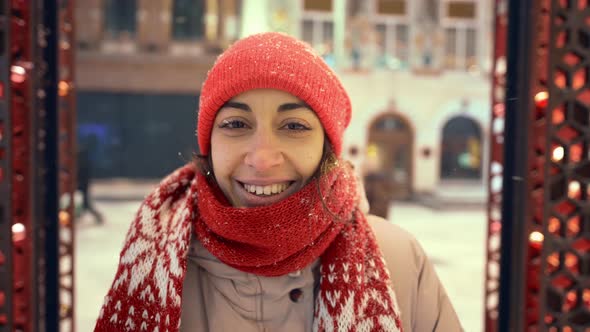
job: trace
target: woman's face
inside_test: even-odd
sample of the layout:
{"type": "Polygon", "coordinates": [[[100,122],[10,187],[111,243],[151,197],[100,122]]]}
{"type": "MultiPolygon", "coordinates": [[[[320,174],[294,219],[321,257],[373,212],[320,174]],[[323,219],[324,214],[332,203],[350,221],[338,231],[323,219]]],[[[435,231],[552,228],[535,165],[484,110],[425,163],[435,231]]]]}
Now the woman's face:
{"type": "Polygon", "coordinates": [[[233,98],[222,107],[217,114],[211,134],[211,158],[216,181],[233,206],[240,207],[250,207],[268,205],[279,201],[300,190],[308,181],[318,167],[322,157],[324,142],[324,131],[319,120],[314,112],[298,98],[286,92],[272,89],[257,89],[245,92],[233,98]]]}

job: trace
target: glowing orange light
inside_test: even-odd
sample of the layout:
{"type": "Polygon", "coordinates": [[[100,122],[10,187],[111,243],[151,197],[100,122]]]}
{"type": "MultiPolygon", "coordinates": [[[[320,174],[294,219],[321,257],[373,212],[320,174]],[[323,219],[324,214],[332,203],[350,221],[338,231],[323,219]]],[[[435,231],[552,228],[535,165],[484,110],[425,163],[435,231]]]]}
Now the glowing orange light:
{"type": "Polygon", "coordinates": [[[580,217],[579,215],[575,215],[568,220],[567,227],[567,235],[570,236],[576,236],[580,231],[580,217]]]}
{"type": "Polygon", "coordinates": [[[567,253],[565,257],[565,266],[571,270],[576,270],[577,273],[578,267],[578,257],[570,253],[567,253]]]}
{"type": "Polygon", "coordinates": [[[554,234],[558,233],[561,227],[561,224],[559,220],[555,217],[551,217],[549,220],[548,230],[553,234],[554,234]]]}
{"type": "Polygon", "coordinates": [[[582,144],[580,143],[573,145],[570,148],[570,154],[569,158],[571,162],[579,162],[581,161],[583,156],[582,155],[583,151],[582,144]]]}
{"type": "Polygon", "coordinates": [[[565,116],[563,108],[559,107],[560,108],[556,108],[552,113],[552,118],[553,124],[558,124],[562,123],[565,119],[565,116]]]}
{"type": "Polygon", "coordinates": [[[61,225],[65,226],[69,225],[70,221],[70,214],[66,211],[60,211],[59,214],[59,220],[61,225]]]}
{"type": "Polygon", "coordinates": [[[559,256],[557,253],[551,253],[547,258],[547,266],[548,272],[552,272],[556,270],[559,266],[560,263],[559,256]]]}
{"type": "Polygon", "coordinates": [[[587,79],[586,76],[586,71],[584,70],[579,70],[574,74],[573,81],[573,88],[577,90],[577,89],[581,88],[585,84],[587,79]]]}
{"type": "Polygon", "coordinates": [[[562,310],[566,312],[568,312],[576,305],[577,301],[577,295],[575,291],[569,291],[566,296],[566,301],[564,302],[562,310]]]}
{"type": "Polygon", "coordinates": [[[589,308],[590,308],[590,288],[589,290],[588,288],[584,290],[583,293],[582,297],[586,307],[589,308]]]}
{"type": "Polygon", "coordinates": [[[70,85],[65,81],[60,81],[58,85],[59,96],[64,97],[68,95],[70,89],[70,85]]]}

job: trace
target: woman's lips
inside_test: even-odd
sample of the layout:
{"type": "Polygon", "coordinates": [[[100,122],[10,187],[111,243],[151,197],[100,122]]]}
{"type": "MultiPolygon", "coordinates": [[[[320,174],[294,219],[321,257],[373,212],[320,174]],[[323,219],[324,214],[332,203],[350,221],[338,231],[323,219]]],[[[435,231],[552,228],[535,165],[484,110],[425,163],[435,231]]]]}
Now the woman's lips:
{"type": "Polygon", "coordinates": [[[276,203],[289,196],[293,190],[295,181],[286,181],[274,183],[270,183],[263,185],[245,183],[238,181],[234,181],[234,186],[242,204],[246,207],[251,207],[268,205],[276,203]]]}
{"type": "Polygon", "coordinates": [[[264,195],[268,196],[278,194],[282,192],[288,188],[290,184],[289,182],[283,182],[281,183],[277,183],[265,185],[258,185],[252,184],[242,183],[244,187],[249,193],[257,195],[257,196],[264,195]]]}

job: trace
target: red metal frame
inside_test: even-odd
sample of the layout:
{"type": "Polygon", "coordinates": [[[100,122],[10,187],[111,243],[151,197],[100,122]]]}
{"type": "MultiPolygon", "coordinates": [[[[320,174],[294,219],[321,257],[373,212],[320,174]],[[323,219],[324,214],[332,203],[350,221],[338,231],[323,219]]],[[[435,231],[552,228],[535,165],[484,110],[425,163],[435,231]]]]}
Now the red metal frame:
{"type": "MultiPolygon", "coordinates": [[[[540,281],[542,275],[541,266],[541,251],[543,247],[544,193],[545,178],[544,171],[546,155],[546,109],[549,96],[547,85],[548,80],[549,40],[549,17],[551,10],[549,0],[539,1],[532,9],[535,20],[535,26],[531,33],[534,61],[529,78],[530,86],[529,95],[532,101],[533,109],[529,113],[529,145],[527,187],[528,200],[525,224],[525,253],[526,274],[522,290],[525,296],[524,327],[526,331],[536,331],[541,318],[540,281]]],[[[497,331],[499,278],[501,218],[503,148],[503,122],[505,114],[505,78],[507,48],[507,1],[498,0],[496,4],[496,27],[492,99],[492,142],[489,187],[488,224],[488,259],[486,271],[485,331],[497,331]]]]}
{"type": "Polygon", "coordinates": [[[75,319],[74,315],[75,301],[75,276],[74,272],[75,262],[74,248],[75,234],[74,211],[75,207],[74,200],[74,194],[76,190],[76,116],[74,85],[75,42],[74,13],[75,0],[61,0],[59,12],[59,29],[60,35],[59,56],[59,141],[59,189],[60,195],[63,199],[60,205],[59,218],[59,227],[60,237],[59,241],[60,263],[60,325],[60,331],[75,331],[75,319]],[[64,270],[66,266],[70,270],[64,270]]]}
{"type": "Polygon", "coordinates": [[[75,190],[75,96],[73,92],[74,52],[73,1],[63,0],[57,13],[55,5],[48,1],[35,2],[19,0],[10,0],[2,9],[10,24],[2,32],[10,44],[3,59],[3,69],[10,69],[4,85],[0,86],[2,102],[10,101],[8,105],[4,105],[0,115],[9,117],[5,120],[0,118],[0,187],[3,192],[9,192],[9,197],[3,197],[0,206],[2,233],[0,237],[0,272],[10,274],[10,278],[2,277],[2,281],[10,281],[10,287],[0,287],[0,331],[18,331],[27,332],[41,329],[54,330],[57,326],[57,312],[53,313],[50,309],[59,307],[59,331],[74,331],[74,263],[73,194],[75,190]],[[55,200],[58,186],[60,196],[66,204],[60,208],[59,250],[60,256],[59,261],[48,253],[58,252],[58,247],[53,251],[47,244],[56,243],[57,237],[50,239],[50,226],[55,226],[57,215],[55,200]],[[48,68],[57,68],[54,62],[56,55],[60,60],[59,116],[52,101],[55,74],[47,76],[48,68]],[[54,160],[58,152],[59,185],[50,181],[57,178],[48,170],[55,169],[54,160]],[[51,13],[59,14],[59,32],[55,29],[46,30],[46,24],[56,24],[58,16],[52,17],[51,13]],[[59,295],[48,294],[48,290],[57,290],[57,266],[61,267],[59,278],[59,295]],[[57,41],[59,35],[59,54],[53,54],[57,41]],[[59,128],[55,127],[54,119],[59,119],[59,128]],[[59,142],[59,147],[55,146],[53,142],[59,142]],[[45,39],[47,33],[52,39],[45,39]],[[9,136],[6,141],[1,136],[9,136]]]}
{"type": "Polygon", "coordinates": [[[542,274],[541,267],[541,251],[543,246],[544,194],[544,187],[545,181],[544,170],[546,154],[546,126],[547,122],[546,109],[549,97],[547,83],[549,56],[549,25],[550,1],[538,1],[531,10],[535,10],[535,27],[530,36],[533,40],[534,65],[531,70],[530,85],[530,97],[533,101],[532,108],[529,112],[529,145],[528,180],[529,220],[526,220],[528,239],[525,287],[526,314],[525,327],[527,331],[535,330],[541,320],[540,313],[540,279],[542,274]]]}
{"type": "Polygon", "coordinates": [[[12,143],[12,193],[11,197],[12,205],[12,223],[13,293],[12,301],[13,315],[13,329],[24,331],[33,331],[33,320],[34,314],[33,305],[30,300],[34,292],[33,259],[34,230],[31,217],[32,208],[31,203],[32,164],[31,159],[31,118],[33,101],[32,90],[33,36],[32,7],[30,1],[11,0],[11,31],[10,35],[11,45],[10,49],[11,53],[11,97],[12,143]]]}
{"type": "Polygon", "coordinates": [[[485,332],[497,331],[499,293],[500,248],[501,228],[501,215],[503,152],[504,115],[505,109],[504,99],[505,91],[506,57],[507,10],[507,0],[495,0],[495,30],[492,78],[492,108],[490,156],[488,187],[488,215],[487,260],[485,272],[485,286],[484,318],[485,332]]]}
{"type": "MultiPolygon", "coordinates": [[[[4,69],[0,73],[0,197],[8,197],[11,195],[12,153],[11,135],[10,94],[10,76],[8,72],[11,63],[10,42],[10,24],[5,24],[0,27],[0,68],[4,69]]],[[[2,199],[0,202],[0,331],[4,332],[8,332],[12,324],[12,255],[11,218],[12,212],[10,199],[6,200],[2,199]]],[[[10,22],[10,3],[2,2],[0,9],[0,21],[5,22],[10,22]]]]}

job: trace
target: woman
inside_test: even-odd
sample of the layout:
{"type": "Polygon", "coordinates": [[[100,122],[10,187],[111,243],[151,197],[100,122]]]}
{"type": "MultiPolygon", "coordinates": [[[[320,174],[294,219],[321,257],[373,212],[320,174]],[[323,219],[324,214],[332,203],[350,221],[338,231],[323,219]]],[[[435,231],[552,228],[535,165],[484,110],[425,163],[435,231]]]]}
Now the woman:
{"type": "Polygon", "coordinates": [[[359,195],[360,190],[350,166],[337,158],[341,154],[343,131],[350,122],[351,112],[349,97],[332,71],[308,45],[284,34],[262,33],[238,41],[219,57],[202,87],[197,135],[202,155],[196,164],[187,165],[166,178],[143,203],[128,233],[114,281],[99,315],[95,331],[433,331],[460,331],[461,327],[432,266],[415,240],[405,232],[377,217],[367,216],[359,195]]]}

